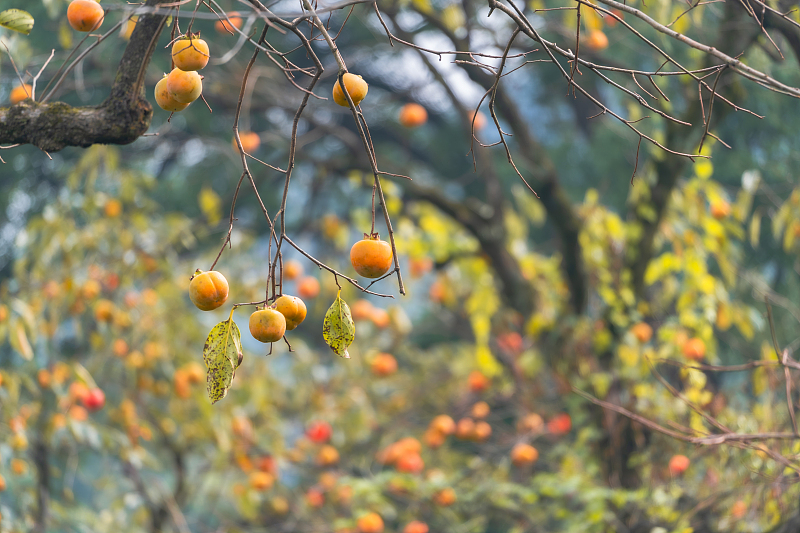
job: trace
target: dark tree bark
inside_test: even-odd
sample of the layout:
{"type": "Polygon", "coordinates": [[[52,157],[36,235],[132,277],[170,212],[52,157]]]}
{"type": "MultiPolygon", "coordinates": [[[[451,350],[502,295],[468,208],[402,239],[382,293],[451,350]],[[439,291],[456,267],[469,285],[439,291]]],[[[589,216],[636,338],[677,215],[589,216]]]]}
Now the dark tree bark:
{"type": "MultiPolygon", "coordinates": [[[[0,143],[31,144],[49,152],[57,151],[69,146],[86,147],[96,144],[127,144],[133,142],[146,132],[150,125],[153,111],[151,105],[145,97],[144,84],[144,74],[155,49],[159,37],[166,23],[167,15],[148,14],[140,17],[122,57],[108,98],[98,106],[74,107],[62,102],[50,102],[40,103],[27,99],[13,106],[0,108],[0,143]]],[[[167,2],[166,0],[148,0],[145,5],[152,6],[167,2]]]]}

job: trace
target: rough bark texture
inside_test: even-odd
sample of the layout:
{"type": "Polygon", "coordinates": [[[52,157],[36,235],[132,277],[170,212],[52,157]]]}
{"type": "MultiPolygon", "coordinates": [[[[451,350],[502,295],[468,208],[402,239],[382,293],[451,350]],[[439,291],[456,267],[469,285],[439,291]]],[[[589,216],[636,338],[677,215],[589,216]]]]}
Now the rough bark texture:
{"type": "MultiPolygon", "coordinates": [[[[120,62],[108,99],[98,106],[74,107],[62,102],[52,102],[40,103],[27,99],[13,106],[0,108],[0,144],[32,144],[48,152],[58,151],[68,146],[86,147],[96,144],[128,144],[140,137],[149,128],[153,112],[152,107],[145,97],[144,86],[144,74],[166,21],[166,15],[141,15],[120,62]]],[[[163,3],[167,0],[148,0],[146,4],[150,6],[163,3]]]]}

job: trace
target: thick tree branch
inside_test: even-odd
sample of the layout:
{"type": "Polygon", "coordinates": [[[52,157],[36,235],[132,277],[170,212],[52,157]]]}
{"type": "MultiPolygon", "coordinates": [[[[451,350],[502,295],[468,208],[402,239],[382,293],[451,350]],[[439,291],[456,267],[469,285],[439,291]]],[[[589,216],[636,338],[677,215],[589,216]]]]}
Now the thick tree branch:
{"type": "MultiPolygon", "coordinates": [[[[57,151],[69,146],[87,147],[96,144],[128,144],[140,137],[149,128],[153,112],[152,107],[145,97],[144,86],[144,73],[154,52],[159,37],[166,23],[166,15],[150,14],[141,17],[123,54],[108,98],[98,106],[74,107],[62,102],[40,103],[28,99],[10,107],[0,108],[0,143],[32,144],[48,152],[57,151]]],[[[168,0],[148,0],[146,5],[152,6],[164,3],[168,0]]]]}

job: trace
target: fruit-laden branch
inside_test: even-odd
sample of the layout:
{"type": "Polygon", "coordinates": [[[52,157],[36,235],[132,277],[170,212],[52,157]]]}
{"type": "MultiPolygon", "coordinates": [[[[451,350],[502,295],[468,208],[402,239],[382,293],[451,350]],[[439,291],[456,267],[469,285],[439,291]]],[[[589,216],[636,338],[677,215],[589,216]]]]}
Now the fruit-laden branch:
{"type": "MultiPolygon", "coordinates": [[[[127,144],[134,141],[146,132],[150,125],[153,109],[145,97],[144,86],[144,73],[154,52],[157,41],[166,23],[166,15],[152,14],[141,17],[122,56],[109,96],[102,104],[95,106],[74,107],[62,102],[50,102],[40,103],[27,99],[13,106],[0,108],[0,143],[23,144],[32,144],[48,152],[57,151],[69,146],[87,147],[96,144],[127,144]]],[[[164,3],[168,0],[148,0],[146,5],[152,6],[164,3]]]]}

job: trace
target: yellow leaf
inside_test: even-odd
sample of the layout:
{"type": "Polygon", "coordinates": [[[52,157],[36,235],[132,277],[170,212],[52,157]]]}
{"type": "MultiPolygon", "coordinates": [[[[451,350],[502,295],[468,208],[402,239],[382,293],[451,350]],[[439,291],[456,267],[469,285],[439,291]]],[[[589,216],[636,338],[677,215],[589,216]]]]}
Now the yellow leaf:
{"type": "Polygon", "coordinates": [[[9,339],[12,347],[21,354],[24,359],[29,360],[33,359],[33,351],[25,331],[23,323],[16,319],[11,322],[9,339]]]}
{"type": "Polygon", "coordinates": [[[708,179],[713,173],[713,164],[707,159],[703,159],[694,164],[694,169],[696,176],[702,180],[708,179]]]}
{"type": "Polygon", "coordinates": [[[27,35],[29,35],[34,24],[34,19],[29,12],[18,9],[7,9],[7,10],[0,12],[0,26],[27,35]]]}
{"type": "Polygon", "coordinates": [[[345,358],[350,358],[347,349],[354,340],[355,336],[355,326],[348,304],[340,297],[341,291],[339,291],[335,300],[326,313],[323,324],[323,338],[332,350],[338,355],[345,358]]]}
{"type": "Polygon", "coordinates": [[[236,370],[241,362],[243,356],[241,344],[241,336],[239,328],[232,319],[233,309],[228,320],[219,323],[210,331],[205,344],[203,354],[204,361],[208,370],[207,377],[207,391],[212,404],[224,398],[227,394],[236,370]]]}
{"type": "Polygon", "coordinates": [[[58,37],[58,41],[60,45],[63,49],[71,49],[73,45],[73,31],[65,19],[59,26],[58,37]]]}
{"type": "Polygon", "coordinates": [[[211,226],[217,225],[221,218],[221,199],[210,187],[204,186],[201,190],[198,196],[199,207],[211,226]]]}
{"type": "Polygon", "coordinates": [[[476,358],[478,367],[481,372],[489,377],[496,375],[502,370],[500,365],[487,346],[483,345],[476,348],[476,358]]]}

